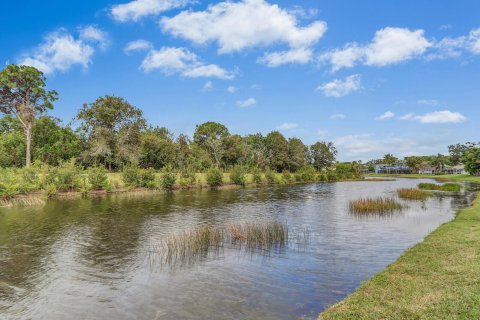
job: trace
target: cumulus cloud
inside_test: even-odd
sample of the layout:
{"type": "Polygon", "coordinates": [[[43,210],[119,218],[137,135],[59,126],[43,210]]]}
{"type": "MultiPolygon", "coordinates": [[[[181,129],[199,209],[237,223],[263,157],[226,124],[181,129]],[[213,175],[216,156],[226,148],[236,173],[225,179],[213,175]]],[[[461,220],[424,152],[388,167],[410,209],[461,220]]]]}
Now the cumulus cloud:
{"type": "Polygon", "coordinates": [[[316,88],[320,91],[326,96],[329,97],[333,97],[337,98],[345,96],[353,92],[358,91],[361,87],[361,77],[358,73],[347,77],[343,79],[336,79],[330,82],[322,84],[316,88]]]}
{"type": "Polygon", "coordinates": [[[118,4],[111,7],[110,12],[114,19],[120,22],[137,21],[144,17],[149,16],[155,16],[169,10],[183,7],[187,5],[193,1],[187,0],[135,0],[130,2],[122,4],[118,4]]]}
{"type": "Polygon", "coordinates": [[[167,47],[163,47],[159,50],[151,50],[144,59],[140,67],[145,72],[149,72],[157,69],[167,75],[180,74],[185,77],[195,78],[204,77],[209,77],[223,79],[234,79],[234,73],[226,70],[214,64],[206,64],[200,60],[197,55],[184,48],[167,47]]]}
{"type": "Polygon", "coordinates": [[[392,118],[396,116],[395,115],[393,112],[389,111],[386,112],[379,116],[374,119],[377,120],[387,120],[392,118]]]}
{"type": "Polygon", "coordinates": [[[312,60],[313,53],[312,49],[308,48],[300,48],[296,49],[293,49],[285,51],[269,52],[265,53],[263,57],[259,58],[257,61],[270,67],[277,67],[284,64],[293,64],[291,63],[306,64],[312,60]]]}
{"type": "Polygon", "coordinates": [[[239,100],[236,102],[237,106],[244,108],[251,107],[255,105],[256,105],[257,102],[255,98],[249,98],[245,100],[239,100]]]}
{"type": "Polygon", "coordinates": [[[440,40],[435,42],[434,47],[435,50],[427,56],[428,60],[442,59],[459,57],[465,53],[469,53],[477,55],[480,54],[480,28],[470,30],[469,35],[450,38],[452,37],[446,37],[440,40]]]}
{"type": "Polygon", "coordinates": [[[276,127],[277,130],[290,130],[294,129],[298,127],[298,124],[294,123],[290,123],[286,122],[287,123],[284,123],[276,127]]]}
{"type": "Polygon", "coordinates": [[[79,65],[87,69],[97,46],[103,48],[108,41],[107,34],[95,27],[91,26],[79,29],[79,37],[77,38],[67,32],[63,29],[58,30],[47,35],[42,43],[18,59],[18,64],[33,66],[47,74],[51,74],[57,71],[65,72],[75,65],[79,65]]]}
{"type": "Polygon", "coordinates": [[[417,121],[421,123],[428,124],[435,124],[456,123],[460,123],[466,121],[467,119],[465,116],[458,112],[454,112],[447,110],[441,111],[436,111],[428,113],[422,115],[418,115],[414,113],[408,113],[398,119],[402,120],[406,120],[417,121]]]}
{"type": "Polygon", "coordinates": [[[345,119],[347,117],[343,114],[337,114],[339,113],[335,114],[334,114],[330,116],[330,119],[335,120],[345,119]]]}
{"type": "Polygon", "coordinates": [[[237,90],[238,89],[234,86],[228,86],[227,88],[227,92],[231,93],[235,93],[237,90]]]}
{"type": "Polygon", "coordinates": [[[404,28],[385,27],[387,28],[377,30],[373,39],[370,43],[363,45],[354,42],[346,45],[342,48],[332,50],[321,55],[319,59],[322,63],[330,64],[332,71],[336,71],[342,68],[351,68],[358,64],[362,64],[381,67],[402,62],[423,54],[433,44],[424,37],[424,31],[420,29],[416,30],[411,30],[404,28]]]}
{"type": "Polygon", "coordinates": [[[180,38],[188,40],[196,44],[216,43],[220,54],[239,52],[251,47],[264,47],[281,44],[288,46],[289,50],[270,53],[266,53],[259,61],[270,66],[276,66],[287,63],[307,63],[311,58],[311,52],[309,48],[317,42],[322,37],[326,30],[326,23],[322,21],[316,21],[307,26],[299,26],[296,16],[286,10],[262,0],[244,0],[237,2],[221,2],[210,6],[204,11],[184,11],[173,17],[163,17],[160,23],[162,30],[180,38]]]}
{"type": "Polygon", "coordinates": [[[133,52],[139,51],[143,51],[152,49],[153,46],[152,43],[146,40],[142,39],[138,39],[127,43],[123,50],[125,54],[129,54],[133,52]]]}

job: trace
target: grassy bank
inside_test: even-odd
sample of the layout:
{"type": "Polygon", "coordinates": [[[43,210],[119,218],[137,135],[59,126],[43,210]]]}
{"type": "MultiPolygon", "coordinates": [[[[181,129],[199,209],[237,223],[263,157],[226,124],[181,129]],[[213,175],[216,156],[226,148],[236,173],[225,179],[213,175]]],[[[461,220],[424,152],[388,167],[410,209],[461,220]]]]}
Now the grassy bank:
{"type": "Polygon", "coordinates": [[[441,226],[427,237],[424,241],[407,251],[395,262],[366,282],[354,293],[341,302],[333,306],[320,315],[319,319],[480,319],[480,198],[477,198],[472,207],[460,211],[454,220],[441,226]]]}
{"type": "Polygon", "coordinates": [[[369,174],[365,177],[388,177],[393,178],[397,177],[402,178],[422,178],[433,179],[441,181],[445,181],[466,182],[473,182],[480,183],[480,176],[462,175],[439,175],[419,174],[369,174]]]}

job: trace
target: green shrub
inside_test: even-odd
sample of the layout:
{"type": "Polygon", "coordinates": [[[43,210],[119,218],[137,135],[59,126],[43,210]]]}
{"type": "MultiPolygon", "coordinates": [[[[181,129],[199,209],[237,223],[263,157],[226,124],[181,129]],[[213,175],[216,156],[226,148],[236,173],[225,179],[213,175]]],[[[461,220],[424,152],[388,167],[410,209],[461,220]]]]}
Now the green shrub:
{"type": "Polygon", "coordinates": [[[337,181],[338,179],[338,177],[335,171],[331,170],[330,169],[327,173],[326,178],[327,176],[327,181],[332,182],[337,181]]]}
{"type": "Polygon", "coordinates": [[[268,169],[265,172],[265,178],[267,182],[267,183],[272,184],[276,183],[275,182],[275,176],[276,176],[274,172],[272,170],[268,169]]]}
{"type": "Polygon", "coordinates": [[[246,185],[246,172],[244,168],[240,166],[234,166],[231,171],[230,174],[230,179],[233,183],[237,185],[244,186],[246,185]]]}
{"type": "Polygon", "coordinates": [[[443,191],[452,192],[458,192],[462,189],[461,185],[452,183],[446,183],[442,185],[439,185],[431,183],[421,183],[417,186],[421,189],[427,190],[431,190],[443,191]]]}
{"type": "Polygon", "coordinates": [[[161,175],[160,182],[161,187],[166,190],[171,190],[174,188],[176,181],[176,174],[173,172],[166,172],[161,175]]]}
{"type": "Polygon", "coordinates": [[[155,182],[156,174],[155,176],[155,171],[152,167],[147,169],[141,169],[139,172],[139,178],[138,185],[139,187],[152,188],[152,189],[156,187],[155,182]]]}
{"type": "Polygon", "coordinates": [[[186,188],[190,186],[195,184],[197,181],[195,172],[191,171],[192,170],[184,169],[180,174],[179,183],[182,188],[186,188]]]}
{"type": "Polygon", "coordinates": [[[254,183],[258,184],[262,184],[263,182],[262,175],[259,169],[258,168],[254,168],[252,171],[252,179],[254,183]]]}
{"type": "Polygon", "coordinates": [[[22,193],[26,193],[34,191],[39,190],[41,189],[40,178],[38,172],[37,174],[37,169],[33,168],[22,168],[20,171],[21,180],[19,184],[19,191],[22,193]]]}
{"type": "Polygon", "coordinates": [[[92,189],[92,185],[90,184],[88,175],[84,175],[80,178],[79,183],[79,190],[82,194],[83,195],[87,195],[92,189]]]}
{"type": "Polygon", "coordinates": [[[223,185],[223,173],[217,168],[211,168],[207,173],[206,179],[207,183],[211,188],[215,188],[223,185]]]}
{"type": "Polygon", "coordinates": [[[122,174],[122,179],[125,185],[129,188],[134,188],[139,187],[140,181],[140,170],[136,164],[131,164],[123,167],[122,174]]]}
{"type": "Polygon", "coordinates": [[[318,181],[323,182],[329,181],[328,180],[328,178],[326,174],[321,173],[321,174],[318,175],[318,181]]]}
{"type": "Polygon", "coordinates": [[[51,198],[56,196],[59,190],[58,190],[57,186],[53,183],[49,183],[44,186],[43,190],[45,194],[48,198],[51,198]]]}
{"type": "Polygon", "coordinates": [[[105,186],[108,182],[108,178],[106,169],[103,167],[97,166],[96,166],[89,168],[87,171],[88,181],[91,186],[92,190],[99,190],[104,189],[105,186]]]}
{"type": "Polygon", "coordinates": [[[52,168],[49,172],[45,177],[44,186],[49,185],[52,189],[51,185],[55,186],[57,192],[60,191],[66,192],[67,191],[76,191],[79,189],[80,181],[80,175],[78,167],[76,167],[73,161],[63,163],[58,167],[52,168]]]}
{"type": "Polygon", "coordinates": [[[286,183],[292,183],[294,179],[294,178],[290,172],[286,171],[285,170],[282,174],[282,178],[285,184],[286,183]]]}
{"type": "Polygon", "coordinates": [[[314,167],[309,165],[301,167],[295,174],[295,179],[300,182],[307,182],[314,181],[317,173],[314,167]]]}

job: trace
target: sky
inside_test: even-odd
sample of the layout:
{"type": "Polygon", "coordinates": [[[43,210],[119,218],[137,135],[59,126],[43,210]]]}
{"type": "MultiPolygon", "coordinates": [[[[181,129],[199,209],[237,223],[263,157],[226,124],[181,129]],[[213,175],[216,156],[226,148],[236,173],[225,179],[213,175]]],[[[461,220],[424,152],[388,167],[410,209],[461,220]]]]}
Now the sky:
{"type": "Polygon", "coordinates": [[[75,126],[74,117],[81,106],[107,94],[120,96],[142,110],[151,125],[165,126],[175,133],[193,134],[196,125],[208,121],[222,122],[235,134],[264,133],[277,129],[287,137],[300,137],[307,145],[319,141],[334,141],[341,161],[368,160],[393,152],[398,157],[447,153],[448,144],[480,140],[480,0],[413,0],[395,1],[373,0],[268,1],[260,0],[227,1],[175,0],[69,0],[25,1],[5,1],[0,12],[0,61],[34,66],[45,73],[49,89],[57,90],[59,97],[51,114],[75,126]]]}

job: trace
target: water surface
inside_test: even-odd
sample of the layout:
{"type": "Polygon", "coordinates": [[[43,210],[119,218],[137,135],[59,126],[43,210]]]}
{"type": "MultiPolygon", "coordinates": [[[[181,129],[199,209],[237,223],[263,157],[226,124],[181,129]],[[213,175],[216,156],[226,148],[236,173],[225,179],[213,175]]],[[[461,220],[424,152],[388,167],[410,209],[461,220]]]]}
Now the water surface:
{"type": "Polygon", "coordinates": [[[423,202],[404,202],[409,207],[396,215],[359,217],[348,212],[348,201],[362,197],[373,196],[395,196],[397,188],[412,187],[427,180],[399,179],[395,181],[373,182],[346,182],[213,191],[183,191],[167,194],[123,195],[100,198],[49,201],[46,206],[0,209],[0,319],[9,319],[283,319],[316,318],[322,310],[354,291],[361,283],[398,258],[406,249],[419,242],[439,225],[452,219],[456,210],[469,204],[470,193],[454,196],[435,196],[423,202]],[[292,237],[299,230],[310,230],[309,244],[291,242],[289,246],[266,252],[247,252],[228,247],[185,264],[173,266],[163,265],[158,258],[158,244],[168,235],[203,224],[221,225],[233,221],[255,222],[272,220],[287,223],[292,237]]]}

